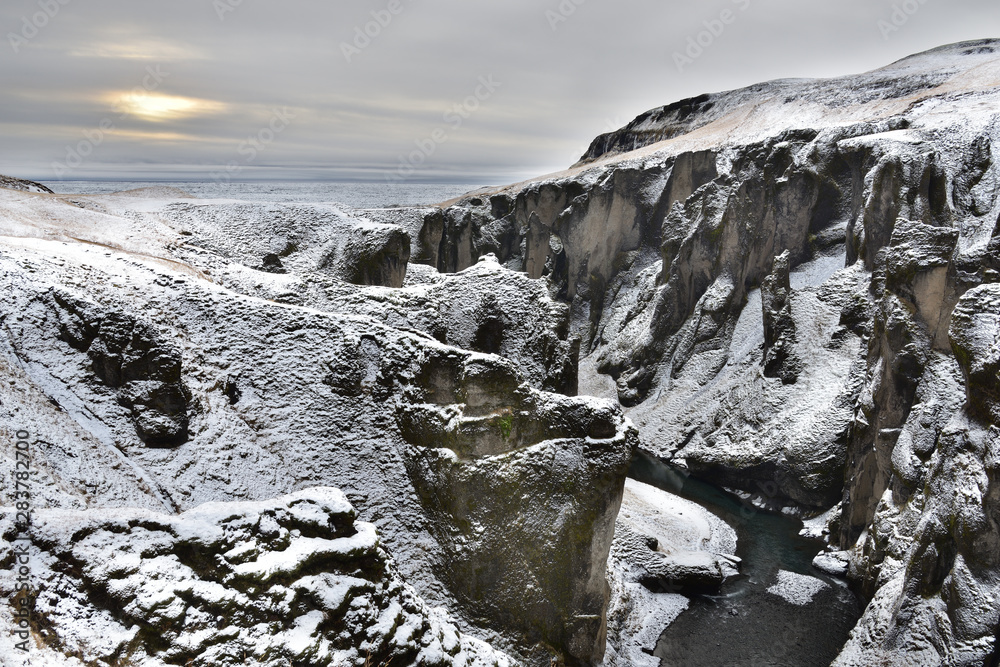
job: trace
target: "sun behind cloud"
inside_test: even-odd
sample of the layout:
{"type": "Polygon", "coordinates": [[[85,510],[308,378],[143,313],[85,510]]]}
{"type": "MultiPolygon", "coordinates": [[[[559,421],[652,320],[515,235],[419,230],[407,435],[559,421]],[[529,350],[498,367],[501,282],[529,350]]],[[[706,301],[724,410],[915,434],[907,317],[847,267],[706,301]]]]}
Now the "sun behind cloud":
{"type": "Polygon", "coordinates": [[[193,116],[220,113],[226,109],[227,105],[217,101],[171,95],[154,92],[139,91],[112,95],[112,102],[117,110],[121,113],[136,116],[143,119],[153,121],[168,121],[193,116]]]}

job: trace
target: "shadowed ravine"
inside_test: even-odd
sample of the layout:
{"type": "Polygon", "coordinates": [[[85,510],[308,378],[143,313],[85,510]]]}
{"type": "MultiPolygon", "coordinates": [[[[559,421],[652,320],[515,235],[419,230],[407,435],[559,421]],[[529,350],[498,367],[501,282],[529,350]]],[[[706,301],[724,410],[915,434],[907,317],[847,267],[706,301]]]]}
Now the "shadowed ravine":
{"type": "Polygon", "coordinates": [[[700,595],[692,598],[689,609],[664,631],[654,653],[665,667],[676,665],[826,667],[836,658],[860,614],[857,600],[843,582],[827,576],[812,568],[811,560],[823,547],[822,541],[800,537],[801,522],[791,517],[760,511],[737,497],[643,454],[638,454],[629,473],[631,477],[697,503],[722,518],[736,530],[739,539],[737,554],[742,560],[740,576],[725,584],[718,595],[700,595]],[[822,587],[805,605],[798,605],[767,591],[778,582],[778,572],[782,570],[814,578],[822,587]]]}

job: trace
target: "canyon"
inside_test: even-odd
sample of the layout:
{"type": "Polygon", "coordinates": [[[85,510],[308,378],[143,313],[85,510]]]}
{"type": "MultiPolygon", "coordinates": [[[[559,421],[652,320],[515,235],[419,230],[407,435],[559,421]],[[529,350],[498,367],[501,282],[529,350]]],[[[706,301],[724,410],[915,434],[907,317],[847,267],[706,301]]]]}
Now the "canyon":
{"type": "MultiPolygon", "coordinates": [[[[705,598],[754,575],[738,554],[745,535],[708,509],[635,477],[642,457],[723,490],[749,511],[797,522],[817,546],[810,576],[782,570],[758,592],[794,605],[824,594],[858,606],[832,664],[996,665],[1000,624],[1000,170],[991,147],[1000,141],[1000,39],[944,46],[864,74],[833,79],[775,81],[669,104],[595,140],[576,166],[523,183],[479,190],[437,206],[357,210],[342,205],[198,199],[164,186],[108,195],[61,195],[10,177],[0,182],[1,457],[14,471],[21,434],[30,434],[34,599],[29,643],[45,664],[476,665],[654,665],[681,650],[664,631],[705,598]]],[[[0,594],[14,596],[18,511],[0,506],[0,594]]],[[[15,655],[17,604],[0,608],[0,654],[15,655]]],[[[5,477],[4,504],[16,491],[5,477]]]]}

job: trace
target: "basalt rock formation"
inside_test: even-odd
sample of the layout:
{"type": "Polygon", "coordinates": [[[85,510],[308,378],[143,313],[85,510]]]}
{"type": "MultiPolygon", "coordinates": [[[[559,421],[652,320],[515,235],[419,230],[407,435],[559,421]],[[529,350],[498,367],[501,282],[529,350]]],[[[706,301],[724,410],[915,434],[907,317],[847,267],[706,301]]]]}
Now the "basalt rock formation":
{"type": "Polygon", "coordinates": [[[617,406],[588,399],[559,397],[520,387],[516,367],[489,363],[484,359],[451,356],[428,359],[426,391],[398,409],[397,418],[403,436],[412,446],[405,454],[409,474],[429,514],[436,519],[437,537],[450,556],[441,575],[478,615],[493,618],[527,638],[566,648],[571,663],[598,664],[604,654],[609,590],[605,572],[622,496],[621,478],[626,474],[637,444],[633,426],[623,423],[617,406]]]}

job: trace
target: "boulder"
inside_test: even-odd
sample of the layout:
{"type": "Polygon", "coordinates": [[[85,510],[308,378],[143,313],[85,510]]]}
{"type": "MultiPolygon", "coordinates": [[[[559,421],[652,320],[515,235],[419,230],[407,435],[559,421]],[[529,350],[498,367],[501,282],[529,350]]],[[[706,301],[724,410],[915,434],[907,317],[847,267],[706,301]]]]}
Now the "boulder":
{"type": "Polygon", "coordinates": [[[402,287],[405,279],[410,253],[410,237],[403,229],[394,226],[374,225],[356,226],[350,233],[338,261],[340,275],[350,283],[361,285],[377,285],[396,288],[402,287]]]}

